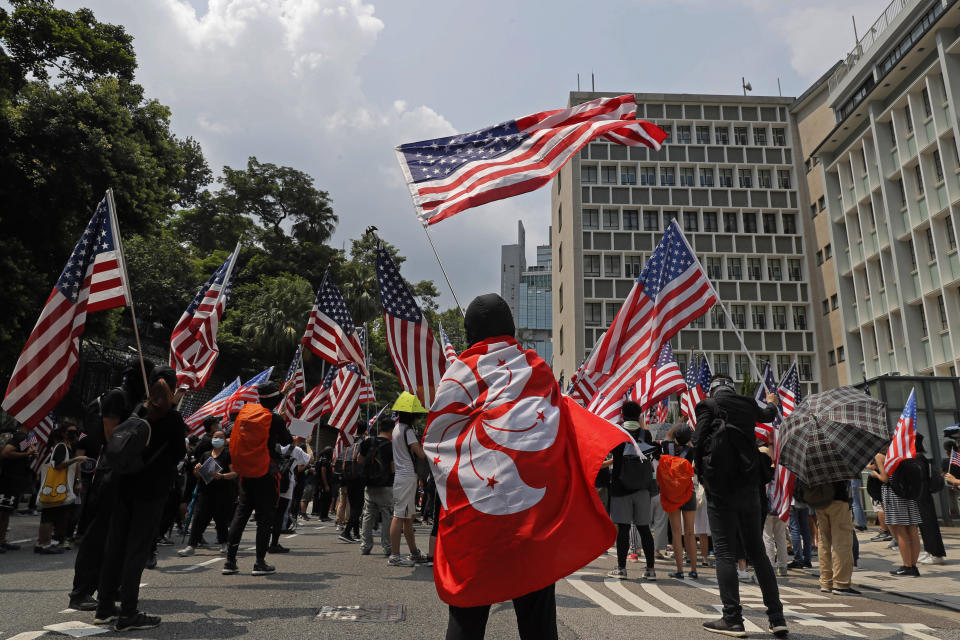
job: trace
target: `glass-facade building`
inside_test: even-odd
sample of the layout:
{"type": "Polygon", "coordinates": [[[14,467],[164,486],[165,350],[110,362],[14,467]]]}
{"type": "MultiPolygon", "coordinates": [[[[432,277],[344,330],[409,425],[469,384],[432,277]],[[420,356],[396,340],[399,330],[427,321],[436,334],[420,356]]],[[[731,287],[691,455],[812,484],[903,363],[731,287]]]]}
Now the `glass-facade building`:
{"type": "Polygon", "coordinates": [[[527,348],[535,350],[548,364],[552,363],[553,354],[552,333],[552,254],[550,245],[540,245],[536,247],[537,264],[527,267],[525,252],[525,232],[522,222],[518,222],[518,243],[501,246],[501,296],[506,300],[512,311],[517,332],[517,339],[527,348]]]}

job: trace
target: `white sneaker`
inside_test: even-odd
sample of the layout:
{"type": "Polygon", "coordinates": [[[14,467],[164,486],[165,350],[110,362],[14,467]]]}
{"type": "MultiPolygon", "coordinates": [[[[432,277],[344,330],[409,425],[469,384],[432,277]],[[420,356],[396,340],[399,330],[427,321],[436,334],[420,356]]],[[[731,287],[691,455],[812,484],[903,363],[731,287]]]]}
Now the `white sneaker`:
{"type": "Polygon", "coordinates": [[[178,556],[183,557],[193,556],[195,553],[195,547],[191,546],[187,546],[177,552],[178,556]]]}
{"type": "Polygon", "coordinates": [[[407,567],[411,567],[415,566],[414,560],[408,556],[402,556],[398,554],[394,554],[389,557],[387,562],[388,566],[407,567]]]}
{"type": "Polygon", "coordinates": [[[738,569],[737,572],[738,578],[740,582],[749,583],[753,582],[753,574],[748,570],[742,570],[738,569]]]}
{"type": "Polygon", "coordinates": [[[925,565],[944,565],[944,557],[933,556],[927,553],[926,556],[919,559],[918,562],[925,565]]]}
{"type": "Polygon", "coordinates": [[[925,551],[920,554],[917,561],[923,564],[929,564],[931,563],[927,561],[931,558],[931,555],[927,552],[925,551]]]}

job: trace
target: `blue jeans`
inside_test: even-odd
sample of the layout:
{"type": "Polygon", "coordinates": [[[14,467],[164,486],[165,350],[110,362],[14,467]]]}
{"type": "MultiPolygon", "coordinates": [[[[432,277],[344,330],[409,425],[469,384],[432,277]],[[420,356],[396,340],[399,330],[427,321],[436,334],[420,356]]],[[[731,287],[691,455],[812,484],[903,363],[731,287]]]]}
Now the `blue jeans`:
{"type": "Polygon", "coordinates": [[[866,517],[863,505],[861,499],[860,489],[862,485],[861,479],[857,478],[850,481],[850,487],[853,498],[852,507],[853,505],[853,510],[854,522],[857,527],[866,527],[867,525],[866,517]]]}
{"type": "Polygon", "coordinates": [[[805,507],[801,507],[794,505],[791,509],[789,522],[789,526],[792,546],[794,551],[794,560],[798,563],[810,563],[811,559],[812,543],[811,534],[809,526],[809,509],[805,507]]]}

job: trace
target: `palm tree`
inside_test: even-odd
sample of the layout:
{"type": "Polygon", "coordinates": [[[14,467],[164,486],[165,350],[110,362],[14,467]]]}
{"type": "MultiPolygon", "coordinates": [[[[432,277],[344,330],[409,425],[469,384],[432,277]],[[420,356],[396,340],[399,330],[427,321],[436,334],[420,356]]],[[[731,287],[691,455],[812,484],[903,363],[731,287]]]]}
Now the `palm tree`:
{"type": "Polygon", "coordinates": [[[314,298],[314,293],[309,282],[298,276],[275,276],[261,278],[259,291],[246,308],[241,327],[241,335],[250,340],[253,344],[264,356],[266,360],[277,363],[285,363],[291,358],[303,333],[314,298]]]}

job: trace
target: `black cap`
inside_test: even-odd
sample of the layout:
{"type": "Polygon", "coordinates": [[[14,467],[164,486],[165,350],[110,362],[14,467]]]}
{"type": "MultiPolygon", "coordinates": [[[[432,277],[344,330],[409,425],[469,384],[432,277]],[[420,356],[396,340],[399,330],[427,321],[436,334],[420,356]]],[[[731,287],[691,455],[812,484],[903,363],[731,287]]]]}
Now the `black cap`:
{"type": "Polygon", "coordinates": [[[504,299],[495,293],[491,293],[479,296],[470,303],[464,317],[464,324],[467,341],[471,345],[494,336],[515,336],[515,326],[510,308],[504,299]]]}

